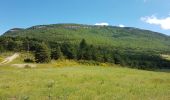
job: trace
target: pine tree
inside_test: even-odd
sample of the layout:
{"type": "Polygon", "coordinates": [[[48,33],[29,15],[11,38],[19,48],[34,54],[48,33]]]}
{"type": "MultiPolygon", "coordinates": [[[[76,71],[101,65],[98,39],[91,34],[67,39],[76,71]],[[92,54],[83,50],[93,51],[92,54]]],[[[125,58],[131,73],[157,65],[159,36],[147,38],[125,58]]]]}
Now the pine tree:
{"type": "Polygon", "coordinates": [[[8,41],[7,49],[11,51],[14,51],[17,46],[16,42],[11,39],[11,40],[8,41]]]}
{"type": "Polygon", "coordinates": [[[35,55],[35,59],[37,63],[46,63],[50,62],[51,58],[50,55],[50,51],[46,44],[44,43],[40,43],[36,46],[39,46],[36,48],[35,55]]]}
{"type": "Polygon", "coordinates": [[[123,63],[123,59],[121,57],[119,52],[117,51],[113,54],[114,58],[114,63],[117,64],[121,64],[122,61],[123,63]]]}
{"type": "Polygon", "coordinates": [[[87,43],[86,43],[85,39],[82,39],[81,43],[80,41],[80,49],[85,49],[87,47],[87,43]]]}
{"type": "Polygon", "coordinates": [[[85,60],[86,58],[87,50],[88,50],[86,41],[85,40],[84,38],[80,43],[79,47],[78,58],[78,59],[82,59],[85,60]]]}
{"type": "Polygon", "coordinates": [[[58,46],[54,51],[53,50],[51,55],[52,59],[59,60],[57,59],[62,59],[63,58],[63,54],[60,48],[60,46],[58,46]]]}
{"type": "Polygon", "coordinates": [[[65,58],[71,59],[75,59],[77,56],[77,51],[75,46],[69,43],[65,43],[61,46],[63,47],[61,48],[64,55],[65,56],[67,57],[65,58]]]}

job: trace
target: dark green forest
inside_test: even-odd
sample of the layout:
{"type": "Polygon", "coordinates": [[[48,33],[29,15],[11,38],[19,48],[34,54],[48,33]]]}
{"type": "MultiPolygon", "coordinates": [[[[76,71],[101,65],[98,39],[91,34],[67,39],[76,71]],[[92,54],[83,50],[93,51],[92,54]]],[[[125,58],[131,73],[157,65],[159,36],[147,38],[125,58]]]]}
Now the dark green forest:
{"type": "Polygon", "coordinates": [[[98,64],[99,63],[110,63],[119,65],[124,66],[128,66],[132,68],[144,69],[148,70],[164,68],[170,68],[170,61],[164,59],[159,55],[154,53],[148,52],[123,49],[117,49],[113,47],[105,47],[88,44],[85,39],[82,39],[78,44],[78,45],[68,42],[58,43],[60,42],[53,42],[53,43],[41,40],[31,38],[15,37],[7,37],[1,36],[0,39],[0,52],[11,51],[19,52],[24,51],[28,51],[33,53],[35,57],[35,59],[31,59],[31,58],[24,59],[25,62],[48,63],[53,59],[55,60],[62,59],[71,59],[76,60],[79,62],[85,62],[98,64]]]}
{"type": "Polygon", "coordinates": [[[170,37],[156,32],[134,28],[127,27],[123,28],[112,26],[95,26],[91,25],[71,24],[54,24],[50,25],[41,25],[35,26],[25,29],[19,28],[15,28],[10,30],[3,34],[0,38],[0,52],[9,51],[21,52],[22,51],[28,51],[34,53],[35,59],[28,58],[23,60],[27,62],[46,63],[50,62],[53,58],[54,60],[63,59],[73,59],[79,62],[85,62],[98,64],[99,63],[110,63],[119,65],[124,66],[128,66],[132,68],[145,69],[169,68],[170,68],[170,61],[166,60],[161,57],[161,54],[170,54],[170,37]]]}

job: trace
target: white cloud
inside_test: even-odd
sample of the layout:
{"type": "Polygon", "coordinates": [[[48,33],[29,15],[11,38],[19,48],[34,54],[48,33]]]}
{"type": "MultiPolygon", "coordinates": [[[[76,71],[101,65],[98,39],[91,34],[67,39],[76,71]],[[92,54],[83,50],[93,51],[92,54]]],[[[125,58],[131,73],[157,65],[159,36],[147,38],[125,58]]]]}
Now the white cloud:
{"type": "Polygon", "coordinates": [[[151,16],[141,17],[141,20],[149,24],[155,25],[159,25],[162,29],[166,30],[170,30],[170,17],[162,18],[157,18],[157,17],[153,15],[151,16]]]}
{"type": "Polygon", "coordinates": [[[110,24],[108,23],[104,23],[106,22],[102,23],[97,23],[94,25],[101,26],[108,26],[110,24]]]}
{"type": "Polygon", "coordinates": [[[120,27],[125,27],[125,25],[121,24],[117,25],[120,27]]]}

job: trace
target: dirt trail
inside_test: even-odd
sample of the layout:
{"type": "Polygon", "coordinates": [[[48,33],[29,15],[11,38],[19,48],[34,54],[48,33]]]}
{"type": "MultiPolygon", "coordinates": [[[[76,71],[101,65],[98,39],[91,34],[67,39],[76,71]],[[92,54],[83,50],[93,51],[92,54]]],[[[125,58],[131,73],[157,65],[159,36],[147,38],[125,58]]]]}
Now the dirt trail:
{"type": "Polygon", "coordinates": [[[5,59],[5,60],[0,63],[0,65],[5,64],[7,64],[11,62],[18,57],[19,57],[19,53],[17,53],[13,54],[13,55],[6,58],[5,59]]]}
{"type": "Polygon", "coordinates": [[[34,64],[13,64],[10,66],[14,67],[23,68],[35,68],[37,66],[34,64]]]}

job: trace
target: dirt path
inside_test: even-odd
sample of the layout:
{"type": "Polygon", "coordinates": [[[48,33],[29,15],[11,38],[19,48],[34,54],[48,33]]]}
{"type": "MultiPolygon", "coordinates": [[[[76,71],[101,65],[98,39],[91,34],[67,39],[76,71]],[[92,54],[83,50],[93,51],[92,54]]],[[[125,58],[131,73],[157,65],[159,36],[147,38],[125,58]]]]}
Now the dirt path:
{"type": "Polygon", "coordinates": [[[5,60],[0,63],[0,65],[5,64],[7,64],[11,62],[18,57],[19,57],[19,53],[17,53],[13,54],[13,55],[6,58],[5,59],[5,60]]]}
{"type": "Polygon", "coordinates": [[[10,66],[14,67],[23,68],[35,68],[37,66],[34,64],[13,64],[10,66]]]}

